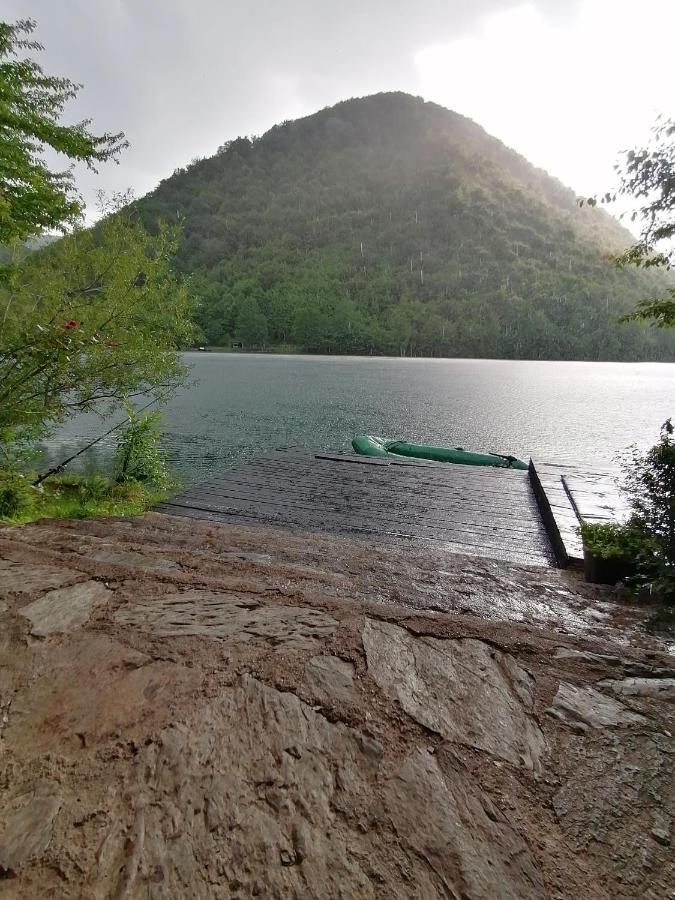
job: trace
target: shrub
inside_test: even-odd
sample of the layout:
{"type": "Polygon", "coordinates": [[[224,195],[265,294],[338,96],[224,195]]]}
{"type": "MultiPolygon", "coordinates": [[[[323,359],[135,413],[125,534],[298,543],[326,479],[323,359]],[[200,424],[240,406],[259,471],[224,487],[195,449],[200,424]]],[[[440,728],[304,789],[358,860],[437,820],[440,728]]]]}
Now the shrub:
{"type": "Polygon", "coordinates": [[[648,535],[652,545],[652,553],[644,552],[637,558],[636,575],[630,580],[633,586],[657,595],[659,599],[671,605],[675,603],[675,442],[672,437],[675,429],[669,418],[661,428],[659,441],[651,448],[643,453],[633,447],[628,452],[623,461],[624,477],[623,489],[629,501],[632,512],[631,523],[648,535]]]}
{"type": "Polygon", "coordinates": [[[170,482],[166,462],[166,453],[158,446],[161,433],[158,424],[160,412],[138,416],[131,406],[127,403],[128,424],[119,436],[114,468],[114,477],[116,482],[121,484],[132,481],[153,485],[158,488],[165,488],[170,482]]]}
{"type": "Polygon", "coordinates": [[[105,499],[110,496],[111,489],[111,485],[108,479],[100,474],[94,474],[86,478],[81,480],[78,486],[79,496],[83,505],[90,503],[97,503],[105,499]]]}
{"type": "Polygon", "coordinates": [[[11,469],[0,470],[0,518],[9,519],[13,518],[31,507],[34,502],[34,492],[27,478],[23,475],[11,469]]]}
{"type": "Polygon", "coordinates": [[[611,523],[585,523],[580,527],[584,544],[584,569],[587,580],[597,583],[615,584],[620,581],[629,586],[637,576],[639,572],[652,565],[657,549],[652,536],[643,528],[634,522],[623,525],[611,523]]]}
{"type": "Polygon", "coordinates": [[[661,554],[671,565],[675,565],[675,443],[673,439],[674,426],[669,418],[662,427],[659,442],[643,454],[633,446],[623,458],[624,479],[623,489],[630,503],[634,521],[640,524],[656,540],[661,554]]]}
{"type": "Polygon", "coordinates": [[[623,578],[628,587],[641,593],[648,593],[668,605],[675,605],[675,443],[673,439],[674,428],[669,418],[662,427],[658,443],[644,453],[631,447],[621,460],[624,476],[622,488],[628,500],[632,514],[628,523],[624,525],[605,523],[583,523],[581,529],[585,550],[594,558],[607,564],[596,567],[598,571],[614,579],[623,578]]]}
{"type": "Polygon", "coordinates": [[[606,522],[596,523],[583,522],[581,529],[584,546],[589,553],[601,559],[613,560],[634,561],[641,553],[654,553],[654,542],[647,532],[632,522],[626,525],[620,525],[606,522]]]}

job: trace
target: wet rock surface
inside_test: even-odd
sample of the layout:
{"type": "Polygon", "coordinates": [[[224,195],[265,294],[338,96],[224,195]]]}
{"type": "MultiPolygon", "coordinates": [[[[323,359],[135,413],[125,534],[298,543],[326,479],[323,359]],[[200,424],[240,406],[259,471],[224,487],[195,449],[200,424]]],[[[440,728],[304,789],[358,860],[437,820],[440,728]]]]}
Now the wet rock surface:
{"type": "Polygon", "coordinates": [[[542,875],[530,849],[505,816],[492,805],[461,768],[442,769],[436,758],[423,750],[418,750],[407,759],[385,787],[385,808],[397,833],[404,835],[417,856],[427,864],[416,875],[418,896],[441,896],[509,899],[515,897],[525,900],[543,897],[545,893],[542,875]]]}
{"type": "MultiPolygon", "coordinates": [[[[157,887],[150,887],[150,896],[181,897],[188,886],[191,898],[213,897],[213,884],[227,884],[242,896],[260,895],[277,898],[301,896],[307,884],[320,885],[325,896],[374,896],[373,887],[363,864],[349,846],[356,840],[356,814],[369,801],[369,781],[377,776],[378,760],[362,751],[357,732],[340,723],[331,723],[292,694],[271,688],[249,676],[244,676],[184,723],[169,727],[143,752],[133,770],[130,787],[134,800],[135,853],[132,865],[125,868],[120,889],[132,896],[147,882],[145,872],[155,873],[157,887]],[[147,797],[166,797],[161,805],[147,803],[147,797]]],[[[110,879],[124,861],[125,831],[113,829],[110,834],[110,879]]]]}
{"type": "Polygon", "coordinates": [[[537,772],[541,770],[541,757],[545,750],[544,735],[532,715],[534,707],[534,678],[510,656],[477,639],[441,640],[431,637],[413,637],[405,628],[367,618],[363,635],[369,673],[381,688],[400,703],[404,710],[424,726],[450,740],[480,749],[537,772]]]}
{"type": "Polygon", "coordinates": [[[568,574],[439,553],[370,545],[327,535],[216,525],[151,514],[137,519],[49,523],[0,531],[0,706],[0,898],[252,898],[571,898],[665,898],[675,882],[673,866],[673,667],[665,646],[639,628],[646,612],[613,603],[608,592],[581,584],[568,574]]]}
{"type": "Polygon", "coordinates": [[[561,743],[564,753],[560,770],[561,786],[552,799],[554,811],[567,840],[578,855],[588,860],[605,881],[613,896],[639,897],[657,900],[672,895],[673,855],[669,843],[671,824],[675,817],[675,775],[672,764],[673,740],[662,733],[644,734],[629,732],[622,735],[604,733],[590,744],[580,744],[577,737],[561,743]]]}
{"type": "Polygon", "coordinates": [[[628,697],[651,697],[675,702],[675,678],[664,677],[644,678],[633,677],[620,680],[607,680],[599,683],[600,687],[607,689],[616,695],[628,697]]]}
{"type": "Polygon", "coordinates": [[[174,569],[178,567],[175,561],[168,559],[160,559],[146,556],[137,552],[100,549],[89,552],[88,556],[92,559],[101,562],[149,571],[174,569]]]}
{"type": "Polygon", "coordinates": [[[3,813],[4,827],[0,836],[0,873],[10,876],[14,875],[23,865],[41,857],[47,848],[51,839],[53,823],[63,801],[57,785],[44,782],[16,796],[6,798],[3,813]]]}
{"type": "Polygon", "coordinates": [[[238,642],[260,639],[280,649],[310,650],[320,648],[320,638],[330,636],[337,624],[336,620],[319,610],[291,606],[267,605],[258,600],[210,591],[189,590],[181,593],[170,594],[127,606],[118,611],[114,617],[115,623],[144,629],[160,637],[198,636],[214,639],[234,639],[238,642]]]}
{"type": "Polygon", "coordinates": [[[87,581],[52,591],[20,609],[20,614],[31,620],[31,634],[42,637],[57,633],[66,633],[86,623],[95,609],[105,603],[111,594],[101,582],[87,581]]]}
{"type": "Polygon", "coordinates": [[[581,730],[588,728],[602,728],[647,723],[645,717],[630,711],[622,704],[590,687],[581,687],[562,682],[559,686],[552,705],[547,712],[564,723],[581,730]]]}
{"type": "Polygon", "coordinates": [[[309,685],[317,694],[329,699],[337,699],[343,701],[351,701],[356,700],[354,685],[354,664],[330,655],[312,657],[305,665],[305,674],[309,685]]]}
{"type": "Polygon", "coordinates": [[[72,583],[83,578],[82,574],[74,570],[55,566],[36,564],[29,567],[11,559],[0,559],[0,597],[5,598],[12,594],[22,595],[37,591],[43,591],[72,583]]]}

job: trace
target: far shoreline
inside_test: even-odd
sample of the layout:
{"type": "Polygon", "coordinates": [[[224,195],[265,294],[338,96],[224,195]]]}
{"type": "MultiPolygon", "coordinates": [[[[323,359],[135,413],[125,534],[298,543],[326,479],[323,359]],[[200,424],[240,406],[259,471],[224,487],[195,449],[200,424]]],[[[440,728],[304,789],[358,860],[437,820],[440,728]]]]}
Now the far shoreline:
{"type": "Polygon", "coordinates": [[[499,362],[522,363],[588,363],[622,365],[675,365],[675,360],[642,359],[626,360],[578,358],[573,359],[555,358],[537,359],[529,357],[510,357],[488,356],[484,357],[466,356],[439,356],[397,355],[346,353],[324,353],[303,351],[288,345],[263,349],[235,349],[227,347],[205,345],[186,348],[181,353],[212,354],[235,356],[278,357],[282,356],[291,357],[321,359],[395,360],[402,361],[451,362],[499,362]]]}

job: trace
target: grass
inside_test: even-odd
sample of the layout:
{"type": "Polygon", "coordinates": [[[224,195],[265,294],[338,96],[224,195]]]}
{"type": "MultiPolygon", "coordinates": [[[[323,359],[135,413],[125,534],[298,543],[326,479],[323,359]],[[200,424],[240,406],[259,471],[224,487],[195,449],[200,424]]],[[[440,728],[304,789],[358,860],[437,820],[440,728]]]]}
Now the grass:
{"type": "Polygon", "coordinates": [[[59,475],[47,478],[38,489],[31,484],[35,476],[0,471],[0,522],[11,524],[24,524],[46,518],[70,518],[81,519],[96,516],[132,516],[141,514],[164,498],[165,494],[138,482],[118,484],[103,476],[59,475]]]}

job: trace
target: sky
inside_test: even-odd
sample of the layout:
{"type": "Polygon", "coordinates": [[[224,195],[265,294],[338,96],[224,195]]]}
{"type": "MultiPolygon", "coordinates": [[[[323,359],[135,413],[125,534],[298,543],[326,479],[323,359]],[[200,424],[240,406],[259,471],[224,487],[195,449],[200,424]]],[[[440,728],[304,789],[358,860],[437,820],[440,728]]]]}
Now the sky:
{"type": "Polygon", "coordinates": [[[46,72],[67,77],[85,86],[67,109],[68,122],[91,117],[93,131],[124,131],[130,143],[117,166],[108,162],[96,175],[78,171],[79,186],[91,210],[97,188],[111,193],[131,188],[138,197],[193,158],[212,155],[222,143],[239,135],[261,134],[277,122],[306,115],[343,99],[399,89],[436,102],[467,116],[582,195],[601,193],[615,186],[614,166],[621,151],[643,143],[657,114],[673,114],[671,35],[675,32],[675,0],[454,0],[286,0],[3,0],[3,20],[33,18],[39,23],[35,36],[46,48],[37,56],[46,72]]]}

